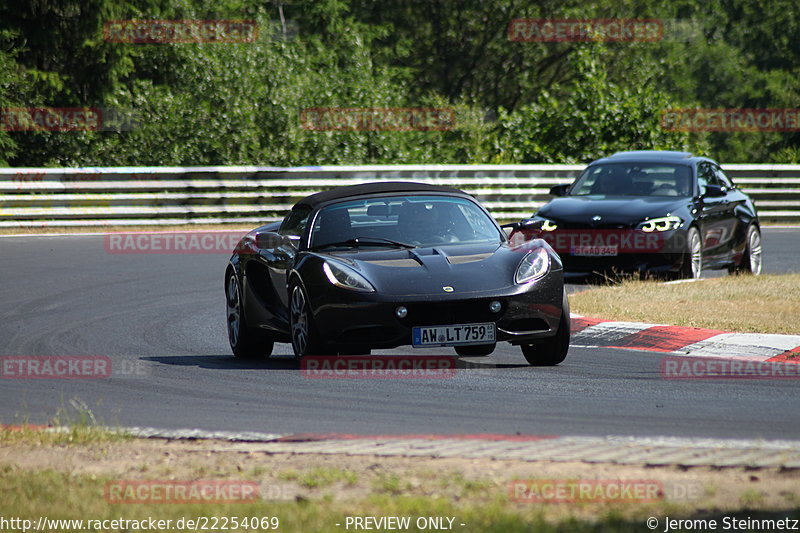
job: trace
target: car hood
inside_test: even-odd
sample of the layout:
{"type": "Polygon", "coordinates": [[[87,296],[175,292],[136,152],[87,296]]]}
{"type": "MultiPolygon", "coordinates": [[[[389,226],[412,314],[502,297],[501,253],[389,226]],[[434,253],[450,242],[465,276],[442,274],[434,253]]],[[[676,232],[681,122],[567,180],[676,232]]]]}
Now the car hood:
{"type": "Polygon", "coordinates": [[[536,215],[562,222],[585,223],[590,225],[603,224],[623,224],[627,225],[636,224],[647,218],[661,217],[671,214],[688,205],[690,200],[686,198],[662,197],[609,197],[601,195],[588,195],[556,198],[543,206],[536,215]],[[601,217],[600,221],[592,219],[597,216],[601,217]]]}
{"type": "Polygon", "coordinates": [[[383,294],[409,295],[414,294],[442,294],[449,291],[443,287],[452,287],[452,293],[460,295],[500,289],[514,286],[514,273],[526,252],[511,247],[508,243],[494,243],[471,245],[445,245],[433,247],[409,249],[378,249],[364,248],[353,250],[331,252],[318,255],[344,262],[360,272],[383,294]]]}

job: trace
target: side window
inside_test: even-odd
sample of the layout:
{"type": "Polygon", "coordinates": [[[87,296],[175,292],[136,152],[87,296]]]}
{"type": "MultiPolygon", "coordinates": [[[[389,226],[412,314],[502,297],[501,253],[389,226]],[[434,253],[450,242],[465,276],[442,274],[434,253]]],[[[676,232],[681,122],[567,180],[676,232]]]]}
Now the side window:
{"type": "Polygon", "coordinates": [[[455,226],[461,228],[471,228],[473,235],[469,236],[460,236],[461,240],[484,239],[495,239],[498,233],[496,229],[482,212],[475,206],[464,204],[459,204],[457,208],[463,218],[461,219],[467,224],[456,224],[455,226]]]}
{"type": "Polygon", "coordinates": [[[718,180],[721,185],[727,189],[731,189],[735,188],[732,182],[724,173],[720,167],[715,167],[715,173],[718,180]]]}
{"type": "Polygon", "coordinates": [[[706,192],[706,186],[709,184],[721,185],[716,175],[716,173],[713,167],[710,163],[703,162],[699,163],[697,168],[698,174],[698,182],[700,195],[704,195],[706,192]]]}
{"type": "Polygon", "coordinates": [[[301,237],[305,230],[309,217],[311,209],[306,207],[302,207],[292,211],[284,220],[279,230],[279,234],[287,236],[301,237]]]}

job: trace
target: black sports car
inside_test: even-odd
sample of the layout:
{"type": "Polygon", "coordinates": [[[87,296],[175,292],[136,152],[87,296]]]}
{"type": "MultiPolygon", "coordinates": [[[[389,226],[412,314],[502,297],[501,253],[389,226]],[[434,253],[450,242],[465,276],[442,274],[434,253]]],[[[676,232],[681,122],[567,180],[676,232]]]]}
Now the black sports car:
{"type": "Polygon", "coordinates": [[[659,151],[634,151],[618,153],[591,163],[573,184],[553,187],[549,192],[557,197],[545,205],[530,218],[513,225],[512,242],[533,238],[545,238],[561,256],[565,271],[580,273],[618,271],[663,273],[672,278],[700,278],[703,269],[727,269],[731,272],[761,273],[762,260],[761,233],[755,206],[749,197],[735,186],[715,161],[683,152],[659,151]]]}
{"type": "Polygon", "coordinates": [[[411,345],[417,348],[452,345],[459,355],[489,355],[500,340],[520,346],[527,361],[533,365],[555,365],[564,360],[569,347],[570,319],[559,257],[544,240],[532,240],[514,248],[492,217],[469,195],[453,188],[406,182],[380,182],[339,188],[315,194],[297,202],[282,222],[260,227],[245,236],[234,251],[225,273],[228,335],[233,352],[238,358],[270,355],[274,342],[291,342],[296,357],[312,354],[367,354],[373,349],[411,345]]]}

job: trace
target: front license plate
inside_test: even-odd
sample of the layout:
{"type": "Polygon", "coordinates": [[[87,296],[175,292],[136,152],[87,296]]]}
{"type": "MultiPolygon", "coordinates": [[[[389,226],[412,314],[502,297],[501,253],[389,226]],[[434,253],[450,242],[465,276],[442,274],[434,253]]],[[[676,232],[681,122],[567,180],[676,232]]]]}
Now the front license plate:
{"type": "Polygon", "coordinates": [[[576,256],[618,256],[618,246],[580,246],[572,248],[571,255],[576,256]]]}
{"type": "Polygon", "coordinates": [[[490,344],[495,342],[495,323],[470,324],[443,326],[432,326],[414,327],[412,334],[412,346],[417,347],[448,346],[478,344],[490,344]]]}

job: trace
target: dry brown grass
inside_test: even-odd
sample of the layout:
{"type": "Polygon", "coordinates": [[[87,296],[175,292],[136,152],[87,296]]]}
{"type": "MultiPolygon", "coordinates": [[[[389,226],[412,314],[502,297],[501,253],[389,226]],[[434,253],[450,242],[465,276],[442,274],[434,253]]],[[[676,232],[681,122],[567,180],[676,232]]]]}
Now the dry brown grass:
{"type": "Polygon", "coordinates": [[[727,331],[787,334],[800,334],[800,273],[787,275],[729,276],[686,283],[666,284],[654,281],[627,280],[620,283],[577,293],[570,296],[571,312],[587,316],[615,320],[621,320],[707,328],[727,331]]]}
{"type": "MultiPolygon", "coordinates": [[[[527,532],[626,533],[644,530],[647,516],[694,516],[711,511],[725,514],[763,512],[784,516],[796,514],[798,471],[774,469],[706,468],[647,467],[628,465],[510,461],[479,459],[265,453],[260,443],[231,443],[215,441],[166,441],[158,439],[131,439],[123,441],[89,442],[76,445],[41,444],[36,441],[0,442],[0,487],[3,515],[36,521],[41,516],[68,519],[140,519],[150,516],[159,519],[205,516],[279,516],[281,532],[341,533],[345,528],[337,525],[346,516],[457,516],[455,531],[497,533],[527,532]],[[111,481],[189,481],[198,480],[256,482],[263,498],[253,503],[169,503],[114,504],[106,500],[104,486],[111,481]],[[653,502],[624,501],[557,503],[519,503],[509,499],[508,484],[514,480],[652,480],[663,484],[665,492],[661,500],[653,502]],[[682,487],[693,490],[684,496],[669,492],[682,487]]],[[[253,533],[253,528],[234,531],[253,533]]],[[[112,527],[102,531],[124,531],[112,527]]]]}

